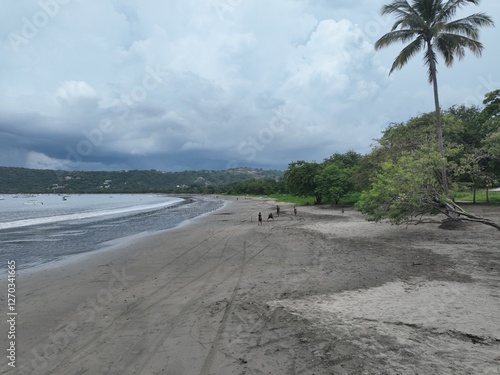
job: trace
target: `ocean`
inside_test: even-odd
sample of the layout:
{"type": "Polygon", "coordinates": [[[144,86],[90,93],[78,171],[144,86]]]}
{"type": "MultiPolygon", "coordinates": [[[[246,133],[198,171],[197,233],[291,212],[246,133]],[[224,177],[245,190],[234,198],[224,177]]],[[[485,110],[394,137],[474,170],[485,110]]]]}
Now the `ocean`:
{"type": "Polygon", "coordinates": [[[0,254],[0,271],[4,274],[8,260],[15,260],[18,271],[66,259],[75,255],[102,249],[127,236],[157,232],[175,227],[184,222],[203,214],[216,210],[224,205],[224,200],[208,198],[179,198],[170,196],[149,194],[84,194],[80,195],[24,195],[14,196],[8,195],[0,196],[0,254]]]}

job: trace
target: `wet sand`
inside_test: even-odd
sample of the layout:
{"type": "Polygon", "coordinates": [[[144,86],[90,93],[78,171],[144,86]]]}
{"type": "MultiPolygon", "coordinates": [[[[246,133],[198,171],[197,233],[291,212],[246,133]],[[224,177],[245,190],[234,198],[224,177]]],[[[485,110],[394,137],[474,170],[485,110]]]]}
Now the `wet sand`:
{"type": "MultiPolygon", "coordinates": [[[[281,204],[280,216],[269,222],[265,220],[269,212],[275,213],[276,204],[273,200],[240,198],[229,202],[224,208],[175,229],[132,241],[123,246],[40,271],[20,272],[17,276],[16,369],[9,368],[5,355],[1,360],[0,374],[317,374],[500,374],[500,233],[493,228],[472,224],[459,231],[440,229],[437,225],[403,226],[369,223],[355,210],[330,207],[299,207],[295,217],[292,204],[281,204]],[[264,224],[257,226],[257,213],[263,212],[264,224]]],[[[472,208],[500,220],[500,208],[472,208]]],[[[4,323],[1,336],[7,348],[7,327],[4,323]]],[[[1,303],[7,305],[4,293],[1,303]]]]}

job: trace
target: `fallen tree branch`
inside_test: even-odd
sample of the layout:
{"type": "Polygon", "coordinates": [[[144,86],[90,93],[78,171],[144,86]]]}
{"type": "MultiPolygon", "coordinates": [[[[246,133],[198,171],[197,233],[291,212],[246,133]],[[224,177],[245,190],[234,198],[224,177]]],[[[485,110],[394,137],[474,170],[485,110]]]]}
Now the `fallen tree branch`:
{"type": "Polygon", "coordinates": [[[500,225],[493,220],[477,216],[473,214],[467,212],[453,201],[448,201],[450,202],[441,203],[438,208],[441,212],[449,218],[453,220],[471,222],[479,223],[487,225],[495,228],[500,231],[500,225]],[[443,204],[446,207],[443,210],[443,204]]]}

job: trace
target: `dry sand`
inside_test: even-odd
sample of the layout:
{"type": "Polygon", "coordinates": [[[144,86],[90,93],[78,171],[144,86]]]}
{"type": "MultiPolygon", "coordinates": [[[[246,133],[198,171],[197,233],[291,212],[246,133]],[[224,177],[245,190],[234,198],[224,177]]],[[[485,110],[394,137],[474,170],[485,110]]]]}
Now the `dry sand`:
{"type": "MultiPolygon", "coordinates": [[[[245,199],[240,197],[219,210],[173,230],[132,241],[125,246],[97,253],[44,270],[21,272],[17,275],[17,357],[15,370],[7,366],[5,355],[1,360],[0,374],[221,374],[500,374],[500,233],[495,229],[479,225],[468,225],[462,230],[445,230],[433,225],[401,227],[365,222],[360,214],[348,208],[343,214],[339,208],[298,206],[298,216],[293,216],[292,205],[281,204],[281,216],[257,226],[257,213],[275,212],[276,202],[264,199],[245,199]]],[[[490,216],[500,220],[500,208],[479,208],[490,216]]],[[[4,322],[1,334],[4,351],[7,346],[7,326],[4,322]]],[[[0,281],[5,290],[6,281],[4,276],[0,281]]],[[[8,304],[2,292],[2,306],[8,304]]]]}

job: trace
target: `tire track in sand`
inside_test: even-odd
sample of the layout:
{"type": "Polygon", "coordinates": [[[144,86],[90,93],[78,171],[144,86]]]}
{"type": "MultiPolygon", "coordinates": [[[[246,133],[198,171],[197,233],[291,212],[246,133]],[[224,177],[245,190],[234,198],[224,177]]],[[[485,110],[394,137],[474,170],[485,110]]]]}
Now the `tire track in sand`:
{"type": "MultiPolygon", "coordinates": [[[[144,362],[142,369],[138,372],[132,372],[135,374],[143,374],[148,364],[154,356],[158,354],[160,349],[177,326],[181,319],[185,317],[185,314],[189,311],[198,303],[220,286],[221,285],[216,285],[207,290],[206,290],[200,295],[193,298],[185,304],[179,313],[167,320],[171,325],[158,341],[151,353],[144,362]]],[[[240,266],[225,277],[221,282],[221,284],[228,280],[239,271],[240,275],[234,288],[230,300],[227,305],[222,322],[227,322],[228,316],[230,312],[228,306],[233,304],[237,294],[237,292],[243,276],[243,270],[246,264],[247,264],[269,247],[269,245],[266,245],[249,258],[247,260],[246,251],[254,244],[247,246],[245,241],[243,249],[223,261],[220,264],[225,262],[234,256],[241,253],[245,253],[245,255],[240,266]]],[[[219,327],[218,332],[214,341],[212,347],[220,341],[220,338],[225,328],[225,324],[221,323],[224,327],[219,327]]],[[[212,363],[208,363],[206,358],[203,368],[207,368],[206,372],[210,369],[208,365],[213,363],[213,358],[211,358],[212,363]]],[[[214,349],[211,355],[209,351],[209,357],[214,357],[216,350],[214,349]]]]}
{"type": "Polygon", "coordinates": [[[219,344],[221,340],[222,333],[223,333],[227,325],[228,318],[233,306],[243,275],[245,266],[246,254],[246,242],[245,240],[243,250],[243,258],[242,265],[240,268],[240,274],[236,284],[233,289],[230,299],[226,306],[223,316],[222,320],[208,354],[205,360],[199,375],[208,375],[209,371],[212,367],[219,344]]]}
{"type": "MultiPolygon", "coordinates": [[[[186,287],[202,278],[209,273],[213,274],[217,267],[241,253],[241,251],[220,261],[223,251],[219,257],[219,263],[208,271],[185,283],[172,291],[167,295],[160,298],[154,298],[155,295],[161,295],[161,288],[158,289],[132,304],[125,310],[99,331],[99,338],[94,337],[90,337],[77,347],[76,353],[82,353],[72,357],[60,358],[58,362],[52,369],[52,372],[62,368],[64,373],[65,365],[79,361],[89,356],[93,356],[92,348],[98,346],[100,341],[106,345],[106,337],[109,336],[111,330],[116,327],[117,323],[124,317],[131,314],[139,315],[146,312],[160,303],[168,299],[186,287]],[[87,352],[85,355],[81,352],[87,352]]],[[[224,251],[233,233],[230,228],[224,228],[213,232],[206,238],[190,247],[158,269],[160,271],[166,268],[197,248],[206,243],[219,234],[222,238],[203,252],[203,256],[216,248],[221,243],[226,240],[223,250],[224,251]],[[223,233],[229,231],[229,234],[223,233]]],[[[193,262],[186,267],[183,271],[166,282],[166,285],[174,282],[197,263],[198,261],[193,262]]],[[[186,309],[183,309],[180,314],[185,313],[186,309]]],[[[238,225],[244,224],[243,222],[236,224],[238,225]]],[[[175,315],[169,319],[175,319],[175,315]]]]}

